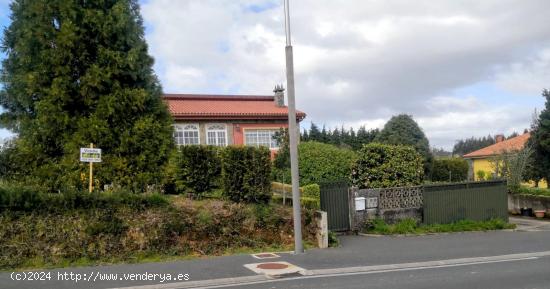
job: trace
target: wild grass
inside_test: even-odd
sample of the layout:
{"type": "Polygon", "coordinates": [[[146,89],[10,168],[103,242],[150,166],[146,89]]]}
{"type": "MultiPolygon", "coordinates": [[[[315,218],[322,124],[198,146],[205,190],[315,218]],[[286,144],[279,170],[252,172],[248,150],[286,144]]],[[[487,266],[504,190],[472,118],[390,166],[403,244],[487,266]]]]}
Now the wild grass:
{"type": "Polygon", "coordinates": [[[365,233],[386,235],[405,234],[416,234],[439,233],[455,232],[478,231],[483,231],[509,229],[515,228],[515,224],[510,224],[500,219],[493,219],[486,221],[479,221],[463,220],[448,224],[441,224],[427,225],[419,224],[413,219],[405,219],[395,224],[387,224],[381,219],[376,219],[367,225],[364,231],[365,233]]]}

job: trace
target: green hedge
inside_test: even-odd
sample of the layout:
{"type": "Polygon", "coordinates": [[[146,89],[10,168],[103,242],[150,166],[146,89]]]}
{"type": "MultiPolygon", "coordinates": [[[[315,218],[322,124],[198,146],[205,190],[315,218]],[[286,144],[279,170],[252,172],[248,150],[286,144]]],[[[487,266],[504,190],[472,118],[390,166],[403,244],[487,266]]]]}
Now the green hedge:
{"type": "MultiPolygon", "coordinates": [[[[303,186],[305,185],[325,182],[340,181],[343,179],[348,179],[351,172],[351,166],[357,157],[355,152],[349,149],[341,148],[333,145],[316,142],[303,142],[298,145],[299,155],[299,163],[300,185],[303,186]]],[[[279,182],[289,183],[291,179],[290,168],[284,169],[276,169],[274,172],[274,179],[279,182]]]]}
{"type": "Polygon", "coordinates": [[[83,209],[104,209],[120,207],[127,207],[137,209],[142,209],[152,207],[162,207],[168,204],[167,199],[161,195],[157,194],[135,194],[125,190],[121,190],[112,192],[96,193],[91,193],[75,191],[67,191],[60,193],[46,193],[40,192],[33,188],[29,187],[1,185],[0,188],[0,211],[41,212],[63,212],[68,210],[83,209]]]}
{"type": "Polygon", "coordinates": [[[245,146],[231,146],[225,148],[222,153],[222,181],[224,193],[229,199],[235,202],[268,203],[271,197],[271,184],[270,180],[271,168],[271,161],[269,149],[262,147],[258,148],[245,146]]]}
{"type": "Polygon", "coordinates": [[[180,193],[191,193],[197,195],[210,191],[218,186],[221,174],[221,161],[219,155],[219,148],[213,146],[197,145],[190,145],[188,146],[181,146],[178,153],[176,175],[175,179],[176,191],[180,193]]]}
{"type": "Polygon", "coordinates": [[[468,169],[469,169],[467,161],[461,158],[448,158],[444,159],[434,159],[431,180],[435,182],[459,182],[466,181],[468,176],[468,169]]]}
{"type": "Polygon", "coordinates": [[[422,158],[412,146],[394,145],[390,145],[375,143],[364,145],[359,152],[359,159],[354,163],[351,176],[352,183],[360,188],[375,188],[396,187],[421,185],[423,178],[423,171],[424,173],[422,158]]]}
{"type": "MultiPolygon", "coordinates": [[[[320,209],[320,200],[319,198],[315,198],[307,197],[302,196],[300,200],[301,207],[309,209],[317,210],[320,209]]],[[[278,204],[282,204],[283,200],[283,196],[281,195],[274,195],[273,194],[272,199],[273,202],[278,204]]],[[[286,205],[291,206],[292,204],[292,196],[290,193],[286,198],[285,203],[286,201],[286,205]]]]}
{"type": "Polygon", "coordinates": [[[317,184],[308,184],[310,185],[303,186],[302,189],[302,193],[303,197],[319,199],[320,197],[320,186],[317,184]]]}

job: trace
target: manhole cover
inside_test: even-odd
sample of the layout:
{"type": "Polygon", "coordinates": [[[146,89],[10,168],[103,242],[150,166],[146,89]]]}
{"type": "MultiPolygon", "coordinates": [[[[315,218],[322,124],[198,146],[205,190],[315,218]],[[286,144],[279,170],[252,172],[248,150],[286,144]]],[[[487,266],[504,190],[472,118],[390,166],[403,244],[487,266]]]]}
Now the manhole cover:
{"type": "Polygon", "coordinates": [[[294,273],[302,274],[301,272],[305,271],[304,269],[284,261],[280,261],[278,262],[254,263],[243,265],[247,268],[258,274],[265,274],[266,276],[277,277],[286,276],[290,274],[296,274],[294,273]]]}
{"type": "Polygon", "coordinates": [[[263,263],[256,266],[256,267],[260,269],[277,270],[285,269],[289,267],[287,264],[277,263],[263,263]]]}

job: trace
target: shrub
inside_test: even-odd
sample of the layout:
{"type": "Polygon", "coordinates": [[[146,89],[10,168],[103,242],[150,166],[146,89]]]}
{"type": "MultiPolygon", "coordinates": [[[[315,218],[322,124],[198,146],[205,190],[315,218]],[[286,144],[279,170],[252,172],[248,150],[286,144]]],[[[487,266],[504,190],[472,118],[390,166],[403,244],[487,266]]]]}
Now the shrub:
{"type": "Polygon", "coordinates": [[[467,180],[468,171],[469,167],[467,161],[461,158],[447,158],[445,159],[435,159],[433,163],[432,175],[431,177],[432,181],[437,182],[459,182],[467,180]]]}
{"type": "Polygon", "coordinates": [[[320,186],[317,184],[310,184],[302,187],[302,193],[303,197],[314,198],[319,199],[320,197],[320,186]]]}
{"type": "MultiPolygon", "coordinates": [[[[300,201],[301,207],[309,209],[316,210],[320,209],[320,199],[316,198],[305,197],[301,197],[300,201]]],[[[282,204],[283,198],[281,195],[273,195],[272,198],[273,203],[282,204]]],[[[286,197],[285,205],[292,206],[292,200],[293,200],[291,195],[290,195],[286,197]]]]}
{"type": "Polygon", "coordinates": [[[222,180],[224,192],[229,199],[235,202],[268,203],[271,197],[270,186],[271,163],[270,152],[266,147],[257,148],[253,147],[235,146],[231,146],[224,149],[222,155],[222,180]]]}
{"type": "Polygon", "coordinates": [[[486,172],[482,170],[478,170],[476,173],[476,175],[479,181],[481,181],[485,180],[486,174],[486,172]]]}
{"type": "MultiPolygon", "coordinates": [[[[349,179],[352,164],[356,158],[356,153],[350,149],[340,148],[333,145],[316,142],[301,142],[298,147],[299,153],[299,162],[300,184],[302,186],[310,184],[345,180],[349,179]]],[[[289,183],[291,179],[290,168],[284,169],[276,169],[274,172],[276,181],[289,183]]]]}
{"type": "MultiPolygon", "coordinates": [[[[165,208],[133,209],[129,207],[84,209],[61,212],[41,213],[4,211],[0,215],[0,270],[28,267],[61,266],[66,267],[78,262],[135,262],[148,257],[159,258],[180,256],[220,255],[237,250],[275,250],[287,250],[293,244],[292,231],[292,208],[277,206],[265,206],[253,204],[237,204],[223,201],[175,202],[184,198],[174,197],[174,202],[165,208]]],[[[304,240],[314,241],[316,225],[313,221],[313,211],[304,209],[302,213],[304,240]]]]}
{"type": "Polygon", "coordinates": [[[191,193],[197,195],[210,191],[218,185],[221,174],[221,162],[217,147],[200,145],[190,145],[188,146],[181,146],[179,149],[176,172],[175,183],[176,192],[185,193],[191,193]]]}
{"type": "Polygon", "coordinates": [[[550,197],[550,189],[546,188],[535,188],[529,187],[521,186],[512,191],[512,193],[515,193],[525,195],[543,196],[547,196],[550,197]]]}
{"type": "Polygon", "coordinates": [[[396,187],[421,185],[423,177],[423,164],[421,156],[417,153],[413,147],[400,145],[391,145],[372,143],[363,146],[359,153],[359,158],[354,164],[352,170],[351,179],[353,184],[361,188],[375,188],[396,187]]]}

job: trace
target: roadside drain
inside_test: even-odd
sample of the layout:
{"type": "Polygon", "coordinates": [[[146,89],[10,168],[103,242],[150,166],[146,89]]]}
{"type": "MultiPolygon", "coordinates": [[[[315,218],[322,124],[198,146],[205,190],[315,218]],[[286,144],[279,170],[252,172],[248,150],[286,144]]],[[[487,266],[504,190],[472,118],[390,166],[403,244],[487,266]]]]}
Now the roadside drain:
{"type": "Polygon", "coordinates": [[[282,261],[280,262],[273,262],[259,263],[245,264],[244,266],[254,272],[258,274],[263,274],[268,277],[275,278],[290,277],[301,276],[305,270],[302,268],[294,265],[287,262],[282,261]]]}

